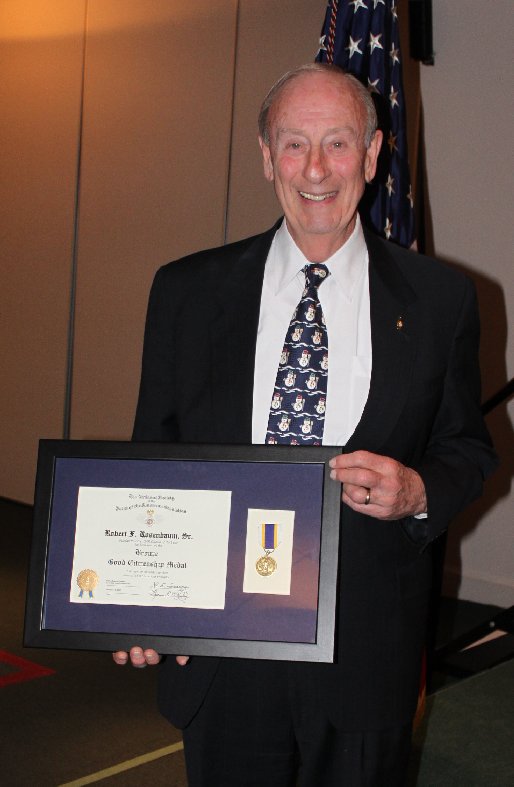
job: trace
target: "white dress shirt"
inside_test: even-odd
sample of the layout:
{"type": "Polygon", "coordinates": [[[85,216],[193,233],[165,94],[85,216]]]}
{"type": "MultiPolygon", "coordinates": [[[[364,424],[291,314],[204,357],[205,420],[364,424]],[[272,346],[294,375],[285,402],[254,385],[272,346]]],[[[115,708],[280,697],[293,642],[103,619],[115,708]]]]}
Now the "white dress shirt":
{"type": "MultiPolygon", "coordinates": [[[[320,286],[318,291],[327,329],[329,365],[323,445],[344,446],[354,431],[360,419],[368,396],[371,372],[371,340],[368,259],[368,254],[359,217],[352,234],[343,246],[327,260],[322,260],[331,273],[320,286]]],[[[261,299],[254,374],[252,443],[264,443],[277,371],[286,333],[293,313],[301,298],[305,283],[303,268],[309,262],[295,243],[284,220],[273,240],[266,262],[261,299]]]]}

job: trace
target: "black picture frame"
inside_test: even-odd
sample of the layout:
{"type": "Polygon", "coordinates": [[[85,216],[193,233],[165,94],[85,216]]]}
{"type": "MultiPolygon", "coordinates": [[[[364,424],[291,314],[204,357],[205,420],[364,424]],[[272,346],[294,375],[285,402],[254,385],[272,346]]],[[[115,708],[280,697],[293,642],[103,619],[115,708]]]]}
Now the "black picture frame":
{"type": "Polygon", "coordinates": [[[153,648],[163,654],[216,656],[322,662],[333,662],[336,612],[340,507],[340,484],[330,479],[329,459],[339,451],[331,447],[186,445],[113,441],[40,440],[37,472],[33,532],[27,591],[24,637],[24,646],[111,651],[127,649],[136,644],[153,648]],[[207,484],[209,489],[230,489],[232,500],[229,531],[225,606],[223,610],[173,609],[169,607],[107,604],[72,604],[70,600],[78,492],[81,486],[152,489],[205,489],[207,484]],[[294,509],[296,518],[292,552],[290,596],[241,593],[241,550],[243,513],[251,508],[294,509]]]}

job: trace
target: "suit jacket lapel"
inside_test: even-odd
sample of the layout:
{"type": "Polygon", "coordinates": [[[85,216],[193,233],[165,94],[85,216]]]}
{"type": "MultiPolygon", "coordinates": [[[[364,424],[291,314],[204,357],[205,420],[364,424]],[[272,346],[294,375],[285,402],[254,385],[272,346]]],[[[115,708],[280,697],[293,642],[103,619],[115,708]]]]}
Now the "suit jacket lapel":
{"type": "Polygon", "coordinates": [[[211,338],[213,378],[213,413],[217,421],[215,431],[220,442],[229,443],[252,443],[252,413],[255,352],[264,268],[269,250],[277,225],[269,231],[255,238],[243,253],[235,255],[224,269],[223,277],[224,283],[213,296],[217,299],[218,314],[212,327],[211,338]]]}
{"type": "Polygon", "coordinates": [[[369,395],[359,424],[345,447],[346,451],[364,449],[378,452],[397,423],[408,395],[411,370],[416,351],[416,325],[413,308],[416,295],[400,270],[394,258],[394,247],[388,248],[387,244],[366,230],[365,234],[369,255],[370,309],[372,349],[372,369],[369,395]]]}

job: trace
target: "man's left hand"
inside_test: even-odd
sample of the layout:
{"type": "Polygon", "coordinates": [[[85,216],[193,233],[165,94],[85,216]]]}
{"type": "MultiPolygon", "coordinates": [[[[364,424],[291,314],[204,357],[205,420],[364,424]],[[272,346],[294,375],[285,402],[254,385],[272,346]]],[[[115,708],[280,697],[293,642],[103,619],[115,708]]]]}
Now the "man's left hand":
{"type": "Polygon", "coordinates": [[[342,501],[356,511],[383,520],[394,520],[427,512],[427,505],[425,489],[422,479],[416,471],[391,458],[365,451],[357,451],[352,453],[338,455],[330,460],[331,478],[339,481],[343,484],[342,501]]]}

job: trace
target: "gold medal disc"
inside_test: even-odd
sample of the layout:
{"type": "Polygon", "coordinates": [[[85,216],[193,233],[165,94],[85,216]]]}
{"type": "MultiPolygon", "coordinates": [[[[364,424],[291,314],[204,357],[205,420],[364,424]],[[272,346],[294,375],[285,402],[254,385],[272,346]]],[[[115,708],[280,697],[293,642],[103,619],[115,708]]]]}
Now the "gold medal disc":
{"type": "Polygon", "coordinates": [[[271,575],[275,571],[277,567],[277,563],[273,558],[268,555],[263,555],[256,563],[256,569],[260,576],[267,576],[271,575]]]}

